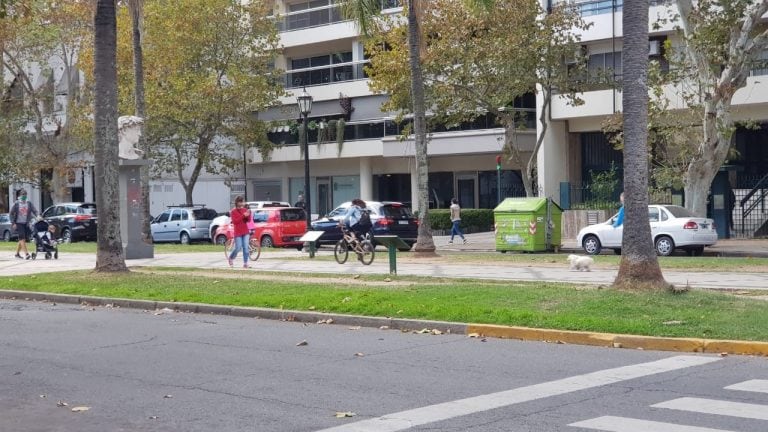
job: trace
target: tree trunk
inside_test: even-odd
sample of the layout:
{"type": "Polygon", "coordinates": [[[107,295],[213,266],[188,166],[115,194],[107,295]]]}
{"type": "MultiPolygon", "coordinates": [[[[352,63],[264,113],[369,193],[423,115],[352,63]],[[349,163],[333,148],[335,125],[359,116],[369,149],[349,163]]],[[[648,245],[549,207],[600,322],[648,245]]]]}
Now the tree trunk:
{"type": "Polygon", "coordinates": [[[114,272],[127,271],[124,259],[120,229],[119,206],[118,167],[117,88],[116,57],[116,0],[98,0],[94,17],[94,80],[95,84],[94,121],[95,175],[99,186],[96,190],[96,201],[99,218],[97,228],[97,258],[95,271],[100,272],[114,272]]]}
{"type": "Polygon", "coordinates": [[[623,96],[624,128],[624,180],[625,194],[624,209],[625,213],[622,244],[622,255],[618,274],[613,286],[625,289],[655,289],[669,287],[662,275],[653,244],[648,216],[648,150],[647,146],[648,102],[647,74],[648,64],[648,29],[649,7],[648,0],[638,0],[624,3],[623,16],[624,38],[624,73],[623,96]]]}
{"type": "Polygon", "coordinates": [[[505,130],[504,139],[504,146],[509,156],[507,159],[514,167],[521,167],[521,179],[523,183],[527,197],[533,196],[532,178],[528,173],[524,166],[516,140],[517,136],[517,124],[515,114],[508,111],[501,111],[496,113],[505,130]]]}
{"type": "Polygon", "coordinates": [[[428,172],[428,143],[426,130],[425,99],[423,77],[420,62],[420,55],[421,37],[417,13],[419,0],[409,0],[408,5],[408,34],[409,60],[411,75],[411,92],[413,107],[414,125],[415,156],[418,193],[418,212],[419,224],[416,244],[413,251],[425,254],[434,254],[435,247],[431,232],[428,210],[429,204],[428,172]]]}
{"type": "MultiPolygon", "coordinates": [[[[148,141],[146,137],[147,128],[144,85],[143,54],[141,32],[143,0],[128,0],[132,18],[132,31],[135,103],[135,115],[145,120],[141,127],[141,134],[139,138],[138,148],[142,151],[142,159],[147,159],[149,154],[148,141]]],[[[151,235],[150,220],[150,207],[149,166],[143,165],[140,169],[142,226],[141,233],[143,242],[150,245],[153,241],[151,235]]]]}

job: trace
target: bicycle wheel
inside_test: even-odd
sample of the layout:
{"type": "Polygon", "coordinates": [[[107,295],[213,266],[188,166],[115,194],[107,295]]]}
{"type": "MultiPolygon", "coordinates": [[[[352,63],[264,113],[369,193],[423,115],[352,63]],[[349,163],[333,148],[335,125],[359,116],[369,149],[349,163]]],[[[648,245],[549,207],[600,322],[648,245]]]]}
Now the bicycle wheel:
{"type": "Polygon", "coordinates": [[[230,255],[234,248],[234,239],[230,238],[228,238],[224,244],[224,250],[225,258],[228,259],[230,255]]]}
{"type": "Polygon", "coordinates": [[[343,264],[347,261],[349,253],[349,248],[347,243],[344,239],[340,239],[336,244],[334,248],[334,256],[336,260],[339,264],[343,264]]]}
{"type": "Polygon", "coordinates": [[[260,241],[256,238],[251,238],[249,242],[249,256],[251,261],[257,261],[260,256],[261,250],[261,246],[260,241]]]}
{"type": "Polygon", "coordinates": [[[360,248],[361,252],[358,253],[358,257],[362,264],[369,265],[373,262],[375,254],[373,244],[369,240],[365,240],[361,243],[360,248]]]}

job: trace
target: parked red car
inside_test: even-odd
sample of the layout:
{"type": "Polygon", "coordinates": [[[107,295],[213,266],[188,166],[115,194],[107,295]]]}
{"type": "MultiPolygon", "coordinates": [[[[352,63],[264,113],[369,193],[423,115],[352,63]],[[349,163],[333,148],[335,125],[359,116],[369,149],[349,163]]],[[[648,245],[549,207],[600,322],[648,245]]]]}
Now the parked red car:
{"type": "MultiPolygon", "coordinates": [[[[258,238],[262,247],[294,247],[301,249],[304,244],[298,240],[306,233],[306,214],[303,209],[294,207],[281,207],[277,208],[252,209],[255,226],[255,230],[252,236],[258,238]]],[[[217,244],[225,242],[220,241],[221,237],[230,238],[234,235],[230,223],[217,228],[214,238],[217,244]]]]}

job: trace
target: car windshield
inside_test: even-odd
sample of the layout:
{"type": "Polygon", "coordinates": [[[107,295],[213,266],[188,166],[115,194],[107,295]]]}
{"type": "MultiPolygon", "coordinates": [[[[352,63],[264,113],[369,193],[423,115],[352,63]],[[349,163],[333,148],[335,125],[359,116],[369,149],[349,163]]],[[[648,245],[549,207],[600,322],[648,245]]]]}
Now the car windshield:
{"type": "Polygon", "coordinates": [[[218,214],[215,210],[206,208],[201,208],[192,210],[195,220],[207,220],[214,219],[218,214]]]}
{"type": "Polygon", "coordinates": [[[675,218],[688,217],[695,217],[695,215],[689,210],[683,207],[670,205],[665,207],[675,218]]]}
{"type": "Polygon", "coordinates": [[[381,207],[381,212],[384,217],[392,218],[397,219],[409,219],[414,217],[413,212],[412,214],[411,209],[405,206],[386,205],[381,207]]]}
{"type": "Polygon", "coordinates": [[[328,214],[328,217],[331,217],[345,214],[347,210],[347,207],[340,206],[335,209],[328,214]]]}

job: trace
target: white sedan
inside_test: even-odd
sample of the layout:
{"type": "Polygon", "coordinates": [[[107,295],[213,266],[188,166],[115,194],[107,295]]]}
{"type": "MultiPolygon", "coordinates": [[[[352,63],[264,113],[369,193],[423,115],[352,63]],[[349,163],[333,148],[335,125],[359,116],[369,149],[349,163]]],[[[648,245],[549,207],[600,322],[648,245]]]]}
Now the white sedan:
{"type": "MultiPolygon", "coordinates": [[[[658,256],[670,256],[676,248],[684,249],[692,256],[699,256],[703,253],[704,247],[714,245],[717,241],[717,234],[713,219],[697,217],[684,207],[672,205],[649,205],[648,214],[654,246],[658,256]]],[[[587,254],[595,255],[600,253],[603,248],[613,249],[617,254],[621,253],[623,225],[614,229],[613,225],[616,215],[605,222],[585,227],[578,232],[577,241],[587,254]]]]}

